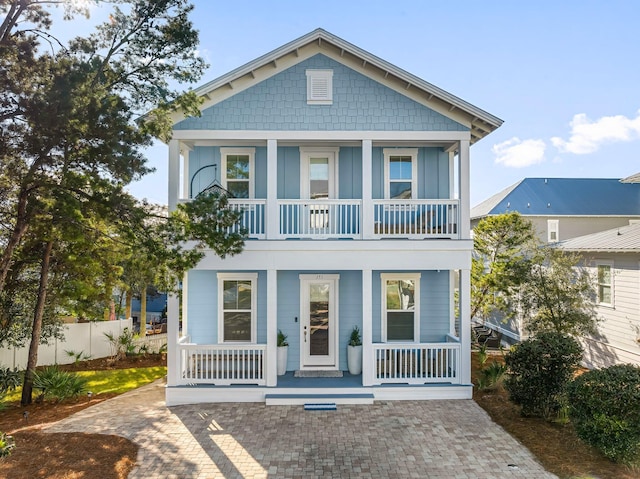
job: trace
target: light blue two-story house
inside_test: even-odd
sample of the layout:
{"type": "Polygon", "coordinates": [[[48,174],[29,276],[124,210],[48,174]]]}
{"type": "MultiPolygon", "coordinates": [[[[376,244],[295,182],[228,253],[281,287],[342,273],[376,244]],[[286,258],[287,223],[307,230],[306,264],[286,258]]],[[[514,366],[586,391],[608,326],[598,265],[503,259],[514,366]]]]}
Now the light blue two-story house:
{"type": "Polygon", "coordinates": [[[499,127],[503,121],[441,89],[319,28],[195,90],[204,99],[201,118],[176,117],[169,149],[169,209],[217,184],[229,192],[231,206],[244,212],[241,225],[249,231],[243,253],[222,260],[211,251],[182,281],[182,305],[176,297],[169,298],[167,404],[227,401],[247,401],[274,404],[326,401],[349,403],[396,399],[470,398],[470,270],[473,245],[470,235],[470,145],[499,127]],[[362,373],[347,373],[347,344],[354,326],[362,332],[362,373]],[[277,331],[287,334],[289,344],[284,375],[278,375],[277,331]]]}

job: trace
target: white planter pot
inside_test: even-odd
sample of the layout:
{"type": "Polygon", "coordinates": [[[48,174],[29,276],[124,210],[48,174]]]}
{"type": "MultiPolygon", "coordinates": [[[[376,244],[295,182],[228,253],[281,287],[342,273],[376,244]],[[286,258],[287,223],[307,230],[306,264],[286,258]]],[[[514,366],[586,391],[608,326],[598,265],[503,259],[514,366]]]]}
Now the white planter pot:
{"type": "Polygon", "coordinates": [[[353,375],[361,374],[362,370],[362,345],[358,346],[347,346],[347,358],[349,373],[353,375]]]}
{"type": "Polygon", "coordinates": [[[287,360],[288,346],[284,346],[280,347],[277,347],[277,375],[281,376],[286,373],[287,364],[287,360]]]}

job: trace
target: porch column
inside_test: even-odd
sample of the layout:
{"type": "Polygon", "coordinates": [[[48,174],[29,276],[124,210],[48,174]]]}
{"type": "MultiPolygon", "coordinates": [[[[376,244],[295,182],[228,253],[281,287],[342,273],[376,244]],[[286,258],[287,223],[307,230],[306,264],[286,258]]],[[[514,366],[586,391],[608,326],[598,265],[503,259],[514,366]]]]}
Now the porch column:
{"type": "Polygon", "coordinates": [[[266,379],[266,385],[273,387],[277,385],[277,331],[278,327],[277,322],[277,270],[271,269],[267,271],[267,332],[266,365],[266,369],[265,373],[266,379]]]}
{"type": "Polygon", "coordinates": [[[374,382],[374,357],[372,345],[372,270],[366,269],[362,271],[362,308],[363,312],[362,325],[363,358],[362,377],[362,386],[372,386],[374,382]]]}
{"type": "Polygon", "coordinates": [[[168,176],[168,201],[169,213],[175,210],[177,206],[179,194],[180,159],[180,146],[178,140],[169,140],[169,153],[168,176]]]}
{"type": "Polygon", "coordinates": [[[461,364],[461,369],[459,375],[461,384],[471,384],[471,373],[470,375],[471,363],[470,318],[470,269],[461,269],[460,273],[459,298],[460,312],[460,344],[461,350],[460,354],[461,364]]]}
{"type": "Polygon", "coordinates": [[[459,226],[459,239],[470,239],[470,157],[469,152],[470,144],[469,140],[461,140],[459,146],[459,199],[460,203],[459,226]]]}
{"type": "Polygon", "coordinates": [[[267,141],[267,195],[265,216],[266,228],[266,239],[276,239],[279,232],[279,213],[277,201],[277,140],[271,139],[267,141]]]}
{"type": "Polygon", "coordinates": [[[372,196],[372,140],[362,140],[362,210],[361,214],[362,222],[362,229],[361,233],[363,239],[373,239],[373,224],[374,220],[372,196]]]}
{"type": "MultiPolygon", "coordinates": [[[[177,386],[180,376],[180,356],[178,352],[179,326],[179,300],[177,294],[169,293],[167,299],[167,386],[177,386]]],[[[146,326],[141,322],[141,328],[146,326]]]]}

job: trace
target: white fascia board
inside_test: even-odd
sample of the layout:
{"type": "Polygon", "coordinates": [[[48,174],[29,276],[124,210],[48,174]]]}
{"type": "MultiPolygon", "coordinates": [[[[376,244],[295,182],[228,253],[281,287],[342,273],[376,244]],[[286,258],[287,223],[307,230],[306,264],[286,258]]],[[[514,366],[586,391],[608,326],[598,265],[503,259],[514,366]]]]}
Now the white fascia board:
{"type": "Polygon", "coordinates": [[[453,141],[470,140],[470,132],[466,131],[283,131],[261,130],[175,130],[172,139],[182,141],[212,140],[265,141],[269,140],[288,141],[353,141],[370,140],[378,142],[387,141],[453,141]]]}

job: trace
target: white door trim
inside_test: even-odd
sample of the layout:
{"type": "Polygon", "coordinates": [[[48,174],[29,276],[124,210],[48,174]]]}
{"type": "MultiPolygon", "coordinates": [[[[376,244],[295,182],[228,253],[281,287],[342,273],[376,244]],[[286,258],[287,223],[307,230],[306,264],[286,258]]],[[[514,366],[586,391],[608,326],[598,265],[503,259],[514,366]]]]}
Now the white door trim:
{"type": "Polygon", "coordinates": [[[309,173],[310,167],[310,159],[313,157],[327,157],[329,165],[329,198],[334,199],[338,198],[338,166],[339,148],[321,147],[300,147],[300,157],[301,161],[300,166],[300,195],[301,199],[309,199],[310,195],[310,183],[309,173]]]}
{"type": "Polygon", "coordinates": [[[339,368],[339,294],[339,274],[300,274],[300,346],[300,369],[311,370],[338,370],[339,368]],[[330,285],[329,294],[329,353],[327,357],[317,358],[316,364],[310,363],[310,356],[307,351],[308,339],[308,334],[305,339],[305,326],[308,332],[310,327],[309,308],[309,286],[315,283],[327,283],[330,285]]]}

